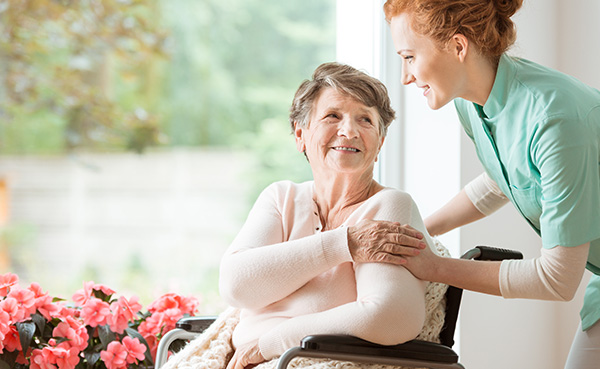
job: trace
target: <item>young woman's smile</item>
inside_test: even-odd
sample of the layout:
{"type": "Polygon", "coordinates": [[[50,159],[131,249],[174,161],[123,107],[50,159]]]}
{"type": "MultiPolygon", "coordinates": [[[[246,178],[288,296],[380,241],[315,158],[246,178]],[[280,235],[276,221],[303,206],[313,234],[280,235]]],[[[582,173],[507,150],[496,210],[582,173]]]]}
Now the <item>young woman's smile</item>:
{"type": "Polygon", "coordinates": [[[419,88],[423,89],[423,94],[427,99],[428,105],[433,109],[439,109],[460,95],[461,79],[461,65],[454,49],[442,49],[429,38],[415,33],[411,28],[408,15],[402,14],[391,19],[390,27],[395,47],[402,59],[402,83],[406,85],[413,83],[419,88]]]}

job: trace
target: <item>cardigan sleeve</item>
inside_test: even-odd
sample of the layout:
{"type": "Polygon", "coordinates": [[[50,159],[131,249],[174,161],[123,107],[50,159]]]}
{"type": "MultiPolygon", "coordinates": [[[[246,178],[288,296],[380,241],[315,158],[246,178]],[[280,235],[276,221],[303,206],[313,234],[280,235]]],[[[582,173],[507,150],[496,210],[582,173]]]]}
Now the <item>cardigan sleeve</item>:
{"type": "Polygon", "coordinates": [[[425,318],[425,282],[418,280],[404,267],[380,263],[367,263],[357,265],[356,272],[358,297],[355,301],[321,312],[298,316],[285,321],[260,337],[259,346],[262,354],[267,360],[280,355],[287,349],[298,345],[303,337],[313,334],[343,334],[352,335],[373,342],[386,345],[399,344],[415,338],[422,329],[425,318]]]}
{"type": "Polygon", "coordinates": [[[220,265],[219,288],[222,299],[232,306],[249,309],[258,309],[285,298],[316,276],[344,262],[352,261],[347,242],[347,229],[343,228],[314,234],[309,236],[289,241],[285,240],[282,224],[284,215],[279,204],[281,197],[277,186],[270,185],[259,197],[250,212],[246,222],[223,257],[220,265]]]}

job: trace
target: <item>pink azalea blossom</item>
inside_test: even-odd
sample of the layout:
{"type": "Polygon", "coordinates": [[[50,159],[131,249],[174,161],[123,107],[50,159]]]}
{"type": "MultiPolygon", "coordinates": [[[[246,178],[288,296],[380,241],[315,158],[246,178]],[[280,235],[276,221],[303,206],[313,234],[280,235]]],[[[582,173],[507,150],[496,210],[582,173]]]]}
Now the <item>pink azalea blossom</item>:
{"type": "Polygon", "coordinates": [[[31,283],[28,289],[34,293],[34,298],[42,297],[43,296],[48,294],[44,292],[43,291],[41,287],[38,283],[34,282],[32,283],[31,283]]]}
{"type": "Polygon", "coordinates": [[[79,362],[79,351],[75,348],[65,349],[61,347],[51,347],[47,349],[51,352],[52,358],[52,362],[57,364],[59,369],[74,369],[79,362]]]}
{"type": "Polygon", "coordinates": [[[2,343],[7,352],[12,352],[16,350],[22,351],[22,349],[19,337],[19,334],[15,325],[11,325],[8,332],[6,333],[4,339],[3,337],[2,343]]]}
{"type": "Polygon", "coordinates": [[[142,307],[138,302],[138,296],[133,296],[129,301],[125,298],[121,297],[109,306],[113,314],[107,317],[107,321],[112,331],[121,335],[128,326],[129,321],[133,320],[142,307]]]}
{"type": "Polygon", "coordinates": [[[35,303],[34,293],[27,289],[13,288],[8,294],[6,300],[12,298],[16,300],[17,304],[18,310],[16,314],[13,318],[13,322],[18,322],[25,319],[29,318],[31,314],[35,313],[36,310],[35,303]]]}
{"type": "Polygon", "coordinates": [[[81,311],[78,309],[76,309],[69,307],[63,305],[57,304],[58,305],[60,309],[56,315],[58,317],[65,317],[69,316],[75,318],[79,318],[80,316],[81,311]]]}
{"type": "Polygon", "coordinates": [[[139,333],[144,336],[148,336],[152,335],[157,336],[161,334],[162,327],[164,324],[164,314],[159,312],[155,312],[143,322],[139,325],[138,329],[139,333]]]}
{"type": "Polygon", "coordinates": [[[8,317],[6,321],[7,325],[10,322],[15,322],[19,321],[23,318],[24,314],[19,308],[18,303],[16,299],[11,297],[8,297],[1,301],[0,302],[0,311],[7,313],[8,317]]]}
{"type": "Polygon", "coordinates": [[[57,314],[61,309],[60,305],[54,303],[52,297],[42,290],[41,286],[37,283],[33,282],[28,289],[34,293],[35,305],[36,310],[43,316],[48,320],[51,320],[53,316],[57,314]]]}
{"type": "MultiPolygon", "coordinates": [[[[25,357],[24,353],[21,351],[19,351],[15,361],[20,364],[27,365],[29,365],[29,363],[25,357]]],[[[29,357],[31,353],[32,349],[30,348],[29,347],[27,357],[29,357]]]]}
{"type": "Polygon", "coordinates": [[[128,353],[124,345],[116,341],[112,341],[114,342],[109,343],[106,351],[101,351],[100,356],[107,368],[108,369],[127,369],[127,359],[128,353]]]}
{"type": "Polygon", "coordinates": [[[88,282],[84,282],[84,288],[80,290],[76,291],[72,297],[73,302],[78,306],[82,306],[86,304],[89,299],[92,295],[92,289],[94,285],[94,281],[90,281],[88,282]]]}
{"type": "Polygon", "coordinates": [[[150,353],[154,362],[156,359],[156,354],[158,346],[158,341],[159,341],[156,335],[143,335],[144,339],[145,339],[149,349],[150,349],[150,353]]]}
{"type": "Polygon", "coordinates": [[[11,328],[9,318],[10,320],[9,314],[4,311],[0,309],[0,354],[3,353],[4,346],[4,342],[6,335],[10,333],[11,328]]]}
{"type": "Polygon", "coordinates": [[[14,274],[10,273],[6,273],[8,274],[0,275],[0,297],[4,297],[7,296],[8,292],[12,286],[16,285],[18,282],[18,276],[14,274]]]}
{"type": "Polygon", "coordinates": [[[35,305],[36,309],[45,319],[50,320],[55,316],[61,311],[61,306],[57,304],[52,301],[53,300],[51,296],[46,295],[46,296],[39,297],[35,299],[35,305]]]}
{"type": "MultiPolygon", "coordinates": [[[[54,337],[61,337],[69,339],[58,345],[58,346],[68,350],[75,348],[77,352],[83,351],[87,346],[89,337],[85,328],[86,327],[80,326],[84,329],[79,329],[79,327],[72,327],[68,322],[64,321],[58,324],[54,329],[52,333],[54,337]]],[[[72,320],[74,319],[68,317],[72,320]]]]}
{"type": "Polygon", "coordinates": [[[81,317],[86,325],[88,325],[91,327],[95,327],[106,324],[107,318],[110,313],[110,309],[109,304],[97,298],[91,297],[83,306],[81,312],[81,317]]]}
{"type": "Polygon", "coordinates": [[[30,362],[31,362],[30,369],[57,369],[57,367],[52,364],[56,364],[54,356],[51,352],[48,347],[43,348],[45,349],[39,350],[41,349],[36,349],[32,351],[30,362]]]}
{"type": "Polygon", "coordinates": [[[153,312],[162,312],[166,310],[175,308],[181,310],[183,314],[188,314],[193,315],[196,311],[197,305],[199,304],[198,300],[192,297],[188,298],[172,293],[167,293],[156,300],[148,307],[148,311],[153,312]]]}
{"type": "Polygon", "coordinates": [[[138,338],[132,338],[128,336],[125,336],[122,343],[126,350],[128,354],[126,360],[128,364],[136,363],[137,365],[138,361],[143,361],[145,357],[146,346],[139,341],[138,338]]]}
{"type": "Polygon", "coordinates": [[[109,296],[115,293],[115,291],[106,286],[100,284],[96,284],[92,281],[84,282],[84,288],[80,290],[76,291],[76,292],[72,297],[73,302],[75,302],[76,306],[84,306],[91,297],[93,297],[93,291],[95,290],[100,291],[109,296]]]}

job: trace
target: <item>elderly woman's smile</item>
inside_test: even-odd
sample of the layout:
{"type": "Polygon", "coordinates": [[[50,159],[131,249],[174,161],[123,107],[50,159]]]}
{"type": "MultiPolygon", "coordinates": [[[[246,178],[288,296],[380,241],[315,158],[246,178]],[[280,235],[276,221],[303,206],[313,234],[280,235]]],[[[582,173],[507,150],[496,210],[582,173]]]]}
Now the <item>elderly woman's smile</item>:
{"type": "Polygon", "coordinates": [[[308,127],[303,128],[297,125],[295,133],[299,150],[305,152],[313,170],[320,170],[355,171],[363,173],[372,169],[384,139],[380,133],[379,116],[376,108],[366,106],[355,98],[333,88],[326,88],[320,94],[314,104],[308,127]]]}

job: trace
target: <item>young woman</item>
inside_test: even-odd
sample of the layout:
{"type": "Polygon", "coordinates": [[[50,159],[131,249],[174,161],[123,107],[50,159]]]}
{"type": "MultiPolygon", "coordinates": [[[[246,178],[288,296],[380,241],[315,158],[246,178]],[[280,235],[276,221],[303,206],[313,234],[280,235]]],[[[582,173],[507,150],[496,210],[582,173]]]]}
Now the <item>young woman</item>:
{"type": "Polygon", "coordinates": [[[420,87],[431,109],[437,109],[453,101],[464,129],[475,145],[478,156],[486,171],[437,212],[424,221],[430,235],[438,235],[486,216],[508,201],[512,202],[526,220],[541,236],[543,247],[540,257],[532,260],[484,263],[441,258],[425,249],[419,256],[407,257],[406,267],[416,276],[424,280],[441,282],[471,290],[512,298],[569,300],[573,298],[586,267],[593,275],[587,288],[581,315],[582,320],[568,359],[567,368],[596,368],[600,359],[600,239],[600,92],[567,75],[523,59],[505,54],[517,36],[511,16],[522,6],[522,0],[388,0],[384,7],[396,50],[402,60],[402,84],[420,87]]]}

